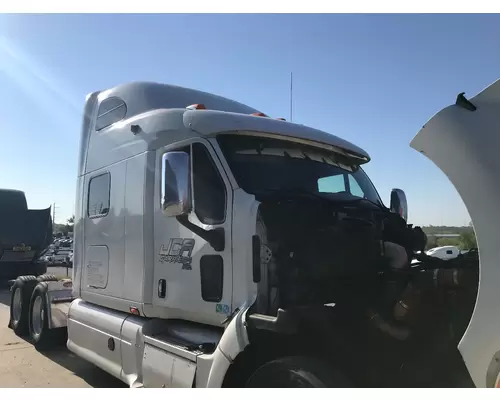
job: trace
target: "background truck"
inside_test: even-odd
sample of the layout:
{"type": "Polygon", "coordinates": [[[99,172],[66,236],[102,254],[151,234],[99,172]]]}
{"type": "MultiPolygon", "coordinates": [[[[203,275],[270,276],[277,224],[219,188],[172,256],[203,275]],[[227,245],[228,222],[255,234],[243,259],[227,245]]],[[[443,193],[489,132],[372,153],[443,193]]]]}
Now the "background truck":
{"type": "Polygon", "coordinates": [[[40,275],[46,273],[46,263],[38,261],[40,253],[50,244],[52,238],[52,230],[51,209],[35,210],[29,210],[24,192],[18,190],[0,189],[0,280],[10,280],[22,275],[40,275]]]}
{"type": "Polygon", "coordinates": [[[72,280],[58,280],[52,276],[18,277],[12,288],[11,325],[21,334],[29,334],[36,347],[44,348],[66,338],[68,349],[133,387],[209,387],[470,386],[484,384],[478,374],[473,382],[457,346],[470,321],[477,295],[479,266],[477,252],[446,260],[425,256],[426,237],[422,230],[407,223],[408,209],[404,191],[394,188],[387,208],[361,166],[371,160],[364,150],[341,138],[316,129],[270,117],[251,107],[208,93],[162,84],[137,82],[90,94],[86,100],[81,136],[76,199],[72,280]]]}

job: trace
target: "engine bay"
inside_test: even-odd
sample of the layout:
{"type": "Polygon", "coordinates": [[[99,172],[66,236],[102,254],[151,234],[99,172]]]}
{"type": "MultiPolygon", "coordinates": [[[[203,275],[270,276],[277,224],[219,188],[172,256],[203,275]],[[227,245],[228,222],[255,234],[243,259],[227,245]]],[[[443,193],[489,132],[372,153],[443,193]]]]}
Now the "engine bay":
{"type": "MultiPolygon", "coordinates": [[[[434,369],[456,357],[461,361],[456,347],[467,327],[474,307],[477,293],[479,264],[476,250],[447,262],[428,256],[423,251],[428,240],[421,228],[408,225],[404,219],[382,206],[364,200],[336,202],[317,197],[282,194],[261,198],[258,227],[261,256],[261,280],[257,305],[253,312],[276,317],[285,313],[296,322],[297,332],[305,343],[320,343],[348,363],[359,358],[371,353],[381,356],[371,358],[373,365],[368,361],[362,380],[377,385],[405,386],[405,375],[413,386],[432,386],[434,369]],[[415,373],[423,382],[417,383],[415,373]]],[[[452,379],[467,380],[460,366],[455,369],[448,367],[450,375],[461,377],[452,379]]]]}

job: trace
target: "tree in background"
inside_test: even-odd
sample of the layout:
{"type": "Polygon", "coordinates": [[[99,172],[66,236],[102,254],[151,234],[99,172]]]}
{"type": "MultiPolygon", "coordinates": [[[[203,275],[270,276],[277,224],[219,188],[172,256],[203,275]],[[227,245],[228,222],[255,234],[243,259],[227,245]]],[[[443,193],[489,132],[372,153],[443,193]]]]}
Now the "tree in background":
{"type": "Polygon", "coordinates": [[[442,237],[437,239],[438,246],[454,246],[461,247],[461,244],[460,237],[442,237]]]}
{"type": "Polygon", "coordinates": [[[74,216],[71,216],[66,222],[66,224],[55,224],[54,229],[55,233],[56,231],[56,237],[58,232],[62,236],[68,236],[70,232],[71,233],[73,232],[74,224],[74,216]]]}
{"type": "Polygon", "coordinates": [[[466,249],[477,248],[477,242],[474,230],[467,232],[462,232],[460,235],[460,246],[462,249],[466,249]]]}
{"type": "Polygon", "coordinates": [[[477,248],[477,243],[472,221],[466,226],[455,227],[449,226],[433,226],[421,227],[427,235],[428,241],[425,251],[435,247],[452,245],[450,246],[456,246],[463,250],[467,250],[473,248],[477,248]],[[457,234],[460,236],[454,237],[436,237],[435,234],[457,234]]]}
{"type": "Polygon", "coordinates": [[[72,234],[74,227],[74,215],[69,218],[68,219],[66,225],[68,234],[70,231],[72,234]]]}
{"type": "Polygon", "coordinates": [[[434,236],[428,236],[427,239],[427,243],[425,249],[426,250],[428,250],[435,247],[438,247],[438,239],[434,236]]]}

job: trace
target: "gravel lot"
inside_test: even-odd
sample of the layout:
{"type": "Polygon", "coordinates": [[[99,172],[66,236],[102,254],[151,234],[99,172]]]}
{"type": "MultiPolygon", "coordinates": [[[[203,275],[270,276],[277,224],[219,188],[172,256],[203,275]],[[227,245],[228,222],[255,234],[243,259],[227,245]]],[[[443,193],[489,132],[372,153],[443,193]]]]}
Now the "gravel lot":
{"type": "MultiPolygon", "coordinates": [[[[69,352],[64,345],[59,348],[42,353],[37,351],[25,338],[19,338],[7,326],[9,318],[10,294],[8,287],[5,283],[1,283],[0,294],[0,387],[6,388],[27,387],[34,388],[49,387],[56,388],[60,387],[69,388],[99,387],[103,388],[114,387],[126,387],[123,383],[98,368],[69,352]]],[[[65,276],[67,268],[51,267],[47,272],[59,276],[65,276]]]]}

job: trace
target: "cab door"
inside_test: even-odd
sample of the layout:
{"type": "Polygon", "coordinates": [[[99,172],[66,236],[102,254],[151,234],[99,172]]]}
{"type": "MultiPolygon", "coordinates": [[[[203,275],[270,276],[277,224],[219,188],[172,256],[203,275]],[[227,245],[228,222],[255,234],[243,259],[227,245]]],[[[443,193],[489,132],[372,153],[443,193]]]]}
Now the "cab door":
{"type": "Polygon", "coordinates": [[[232,190],[230,183],[210,143],[200,138],[181,146],[165,148],[157,153],[158,171],[154,221],[155,262],[154,273],[153,304],[164,317],[181,318],[217,325],[231,312],[232,286],[231,240],[232,190]],[[190,171],[181,171],[188,165],[190,171]],[[183,188],[186,179],[188,179],[187,187],[183,188]],[[188,164],[184,164],[187,156],[188,164]]]}

